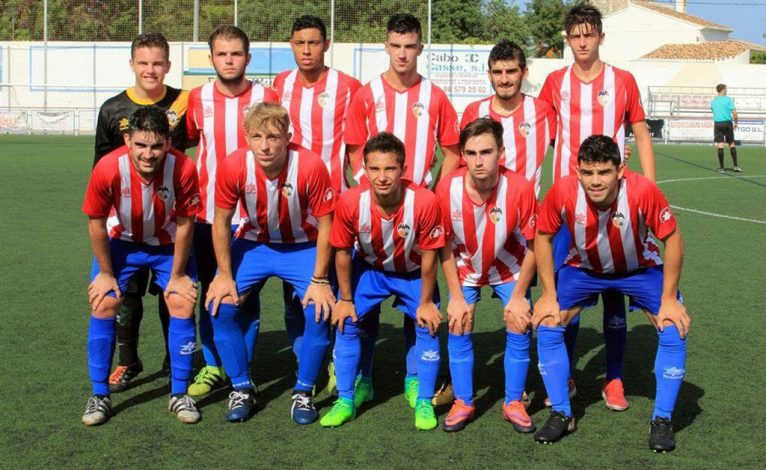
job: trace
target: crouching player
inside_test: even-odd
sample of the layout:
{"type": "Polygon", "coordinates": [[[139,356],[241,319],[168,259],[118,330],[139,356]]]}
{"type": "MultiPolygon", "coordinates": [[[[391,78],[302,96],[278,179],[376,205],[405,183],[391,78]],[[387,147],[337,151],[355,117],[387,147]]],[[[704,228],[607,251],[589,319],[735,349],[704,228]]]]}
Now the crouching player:
{"type": "Polygon", "coordinates": [[[533,245],[537,207],[534,186],[522,176],[500,166],[499,161],[504,152],[503,141],[503,125],[489,118],[480,118],[467,125],[460,134],[460,151],[467,166],[440,180],[436,193],[441,205],[447,239],[452,241],[441,250],[442,266],[451,296],[447,310],[449,325],[448,347],[450,369],[456,399],[443,425],[445,431],[461,431],[474,415],[472,374],[474,358],[471,336],[476,304],[480,298],[481,287],[489,285],[503,304],[506,329],[505,354],[505,398],[502,415],[518,432],[527,433],[536,430],[522,401],[529,360],[531,306],[528,291],[535,272],[533,245]]]}
{"type": "Polygon", "coordinates": [[[327,323],[335,299],[327,277],[332,251],[329,241],[335,197],[327,170],[319,156],[306,149],[290,145],[289,118],[287,110],[277,104],[263,102],[247,112],[244,125],[248,147],[237,150],[223,161],[217,173],[215,196],[216,205],[212,233],[219,271],[209,287],[206,301],[213,320],[214,341],[234,390],[230,395],[227,419],[234,422],[247,420],[254,410],[255,400],[249,369],[254,343],[244,341],[256,318],[242,310],[241,305],[247,295],[258,295],[265,281],[273,275],[293,286],[295,295],[302,299],[306,326],[298,363],[298,375],[292,398],[291,416],[297,424],[310,424],[319,417],[311,399],[311,393],[330,341],[327,323]],[[247,210],[247,218],[231,241],[231,221],[238,203],[247,210]]]}
{"type": "Polygon", "coordinates": [[[154,105],[137,109],[129,120],[129,128],[124,137],[125,146],[119,148],[102,158],[94,168],[86,193],[83,212],[89,216],[89,233],[94,259],[88,294],[91,310],[88,340],[88,362],[94,395],[88,400],[82,422],[89,426],[105,423],[112,414],[108,378],[116,341],[115,318],[129,281],[141,268],[151,268],[156,274],[156,282],[163,291],[170,312],[169,339],[171,378],[171,394],[169,409],[183,423],[196,423],[201,419],[194,402],[186,393],[191,374],[196,342],[196,334],[193,313],[197,295],[196,276],[193,260],[189,259],[193,230],[193,218],[201,207],[197,175],[193,162],[182,153],[171,148],[169,124],[164,111],[154,105]]]}
{"type": "Polygon", "coordinates": [[[404,172],[405,150],[401,141],[390,133],[380,133],[367,142],[363,150],[364,171],[368,181],[346,192],[340,197],[329,243],[336,248],[336,269],[340,295],[333,313],[333,324],[339,326],[335,341],[334,358],[339,399],[321,421],[322,426],[335,427],[355,418],[354,387],[361,355],[360,325],[366,315],[371,314],[390,296],[396,296],[394,305],[417,323],[415,345],[419,386],[415,409],[415,427],[421,430],[431,430],[438,425],[432,403],[440,361],[438,328],[442,318],[438,308],[438,292],[436,288],[437,252],[445,243],[440,208],[435,194],[402,178],[404,172]],[[352,258],[353,247],[358,250],[352,258]]]}
{"type": "Polygon", "coordinates": [[[579,150],[577,174],[562,178],[551,187],[542,204],[535,242],[536,258],[542,284],[542,295],[535,305],[532,323],[537,329],[539,368],[552,405],[552,412],[546,423],[534,436],[536,441],[542,443],[556,442],[565,432],[575,430],[567,388],[568,366],[563,327],[586,306],[594,303],[596,296],[607,290],[617,291],[629,297],[632,306],[643,309],[657,329],[659,340],[655,364],[656,394],[649,441],[650,449],[656,452],[672,451],[675,447],[671,416],[685,372],[686,340],[691,322],[678,292],[683,254],[683,241],[667,200],[656,185],[643,176],[627,171],[621,162],[618,145],[608,136],[596,135],[584,140],[579,150]],[[569,254],[554,283],[552,238],[563,224],[572,236],[569,254]],[[664,264],[654,237],[660,238],[665,246],[664,264]]]}

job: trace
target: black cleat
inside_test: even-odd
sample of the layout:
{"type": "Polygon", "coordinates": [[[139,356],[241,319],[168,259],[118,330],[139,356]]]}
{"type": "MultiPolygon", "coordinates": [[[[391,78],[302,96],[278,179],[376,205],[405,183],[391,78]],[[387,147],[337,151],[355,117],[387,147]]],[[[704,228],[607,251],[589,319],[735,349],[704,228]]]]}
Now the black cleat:
{"type": "Polygon", "coordinates": [[[537,443],[546,444],[552,443],[558,441],[564,434],[574,432],[576,428],[574,418],[570,417],[566,417],[564,413],[557,411],[552,411],[548,419],[542,427],[534,434],[534,438],[537,443]]]}
{"type": "Polygon", "coordinates": [[[658,417],[651,422],[651,429],[649,439],[649,448],[656,453],[662,453],[669,452],[675,449],[675,441],[672,421],[667,418],[658,417]]]}
{"type": "Polygon", "coordinates": [[[143,364],[139,359],[136,363],[126,366],[122,365],[118,365],[109,377],[109,389],[111,393],[117,393],[126,390],[134,379],[143,371],[143,364]]]}

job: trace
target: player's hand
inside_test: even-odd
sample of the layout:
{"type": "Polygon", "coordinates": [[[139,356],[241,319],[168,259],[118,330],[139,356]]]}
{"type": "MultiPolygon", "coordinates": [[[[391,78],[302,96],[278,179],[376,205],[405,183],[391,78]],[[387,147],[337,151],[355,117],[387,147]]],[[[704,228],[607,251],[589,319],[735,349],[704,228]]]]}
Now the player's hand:
{"type": "Polygon", "coordinates": [[[504,309],[504,319],[507,326],[512,326],[512,330],[516,332],[523,333],[529,329],[531,323],[532,311],[529,301],[524,297],[515,297],[513,295],[504,309]]]}
{"type": "Polygon", "coordinates": [[[240,300],[235,282],[230,276],[222,277],[220,274],[215,276],[208,289],[207,295],[205,300],[205,304],[208,308],[209,314],[212,316],[216,316],[220,303],[227,297],[231,297],[234,303],[238,304],[240,300]]]}
{"type": "Polygon", "coordinates": [[[473,328],[473,316],[470,308],[463,298],[458,299],[453,297],[450,300],[447,307],[448,324],[449,332],[455,335],[462,335],[467,332],[471,332],[473,328]]]}
{"type": "Polygon", "coordinates": [[[541,296],[535,304],[532,317],[531,318],[532,328],[537,329],[543,320],[550,318],[555,321],[557,325],[561,325],[561,314],[559,305],[556,298],[551,296],[541,296]]]}
{"type": "Polygon", "coordinates": [[[439,310],[433,302],[428,302],[419,305],[416,312],[416,323],[422,328],[428,328],[430,334],[434,336],[438,331],[439,326],[443,318],[439,310]]]}
{"type": "Polygon", "coordinates": [[[93,311],[97,311],[102,301],[109,293],[113,291],[118,299],[122,296],[117,280],[113,275],[99,272],[95,277],[88,287],[88,293],[89,303],[93,311]]]}
{"type": "Polygon", "coordinates": [[[632,147],[626,143],[625,147],[623,164],[627,167],[628,165],[629,160],[632,155],[632,147]]]}
{"type": "Polygon", "coordinates": [[[304,309],[310,304],[314,303],[315,309],[315,320],[317,323],[321,321],[326,321],[330,319],[331,311],[335,304],[335,297],[329,284],[317,284],[311,281],[302,300],[302,305],[304,309]]]}
{"type": "Polygon", "coordinates": [[[656,317],[656,327],[663,332],[666,322],[672,322],[677,328],[681,337],[684,338],[688,335],[690,328],[691,320],[684,305],[677,299],[668,299],[661,302],[660,309],[656,317]]]}
{"type": "Polygon", "coordinates": [[[178,276],[171,276],[164,292],[165,299],[167,300],[171,294],[177,294],[193,304],[196,303],[197,297],[197,284],[186,274],[178,276]]]}
{"type": "Polygon", "coordinates": [[[332,311],[332,319],[331,321],[333,326],[337,326],[338,330],[341,334],[344,333],[345,322],[347,318],[350,318],[353,323],[358,323],[358,318],[356,312],[354,303],[349,301],[341,300],[335,303],[335,305],[332,311]]]}

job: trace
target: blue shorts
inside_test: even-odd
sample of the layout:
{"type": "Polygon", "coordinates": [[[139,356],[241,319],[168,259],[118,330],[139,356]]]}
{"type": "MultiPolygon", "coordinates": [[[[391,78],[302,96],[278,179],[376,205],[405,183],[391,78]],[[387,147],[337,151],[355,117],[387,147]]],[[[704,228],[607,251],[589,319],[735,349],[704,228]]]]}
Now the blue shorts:
{"type": "Polygon", "coordinates": [[[563,224],[553,238],[553,248],[554,268],[557,273],[562,266],[563,266],[569,252],[571,241],[571,235],[566,225],[563,224]]]}
{"type": "Polygon", "coordinates": [[[274,276],[288,282],[294,288],[294,295],[303,298],[308,287],[314,270],[316,257],[316,242],[294,243],[262,243],[236,237],[232,242],[231,249],[231,262],[233,275],[240,295],[244,294],[257,285],[257,291],[268,278],[274,276]]]}
{"type": "MultiPolygon", "coordinates": [[[[352,285],[354,302],[357,315],[360,319],[366,314],[371,312],[390,296],[395,296],[393,306],[412,318],[416,318],[417,309],[420,303],[422,282],[420,270],[408,273],[396,273],[375,269],[366,262],[356,257],[353,263],[352,285]]],[[[439,308],[439,292],[437,284],[434,290],[433,301],[439,308]]]]}
{"type": "MultiPolygon", "coordinates": [[[[656,267],[644,269],[629,274],[617,275],[598,274],[590,271],[569,266],[563,266],[558,273],[558,279],[557,290],[559,305],[562,310],[567,310],[578,306],[587,307],[595,304],[600,293],[611,289],[629,297],[631,309],[639,308],[648,311],[655,316],[659,311],[663,286],[663,272],[662,267],[656,267]]],[[[678,299],[683,301],[679,290],[678,299]]]]}
{"type": "MultiPolygon", "coordinates": [[[[156,246],[116,239],[109,239],[108,243],[113,271],[121,292],[125,292],[130,281],[141,268],[150,268],[154,273],[153,281],[163,292],[167,286],[172,270],[173,263],[174,245],[166,245],[156,246]]],[[[186,273],[193,281],[197,283],[197,270],[194,256],[190,253],[186,268],[186,273]]],[[[98,263],[94,256],[90,279],[91,283],[100,270],[98,263]]],[[[110,292],[109,296],[116,297],[115,292],[110,292]]]]}
{"type": "MultiPolygon", "coordinates": [[[[504,308],[509,302],[516,284],[515,280],[511,282],[489,286],[493,291],[492,297],[500,299],[504,308]]],[[[469,305],[476,304],[481,298],[481,287],[469,286],[462,286],[462,291],[465,301],[469,305]]],[[[525,297],[531,302],[531,292],[528,290],[525,297]]]]}

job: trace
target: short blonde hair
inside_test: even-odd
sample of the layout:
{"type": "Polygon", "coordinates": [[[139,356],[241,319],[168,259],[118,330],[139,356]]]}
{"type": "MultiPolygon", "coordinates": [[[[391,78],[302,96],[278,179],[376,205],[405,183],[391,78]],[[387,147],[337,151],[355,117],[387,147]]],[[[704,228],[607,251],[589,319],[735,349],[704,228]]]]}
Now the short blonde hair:
{"type": "Polygon", "coordinates": [[[249,110],[245,116],[243,124],[245,132],[249,134],[251,132],[269,126],[276,127],[282,134],[286,134],[289,130],[290,119],[288,112],[285,108],[278,104],[262,102],[249,110]]]}

